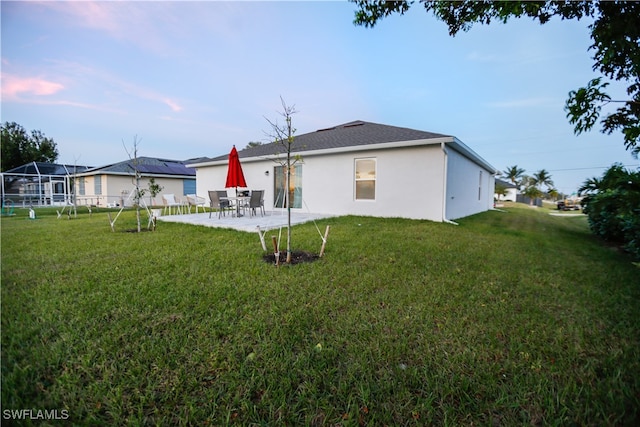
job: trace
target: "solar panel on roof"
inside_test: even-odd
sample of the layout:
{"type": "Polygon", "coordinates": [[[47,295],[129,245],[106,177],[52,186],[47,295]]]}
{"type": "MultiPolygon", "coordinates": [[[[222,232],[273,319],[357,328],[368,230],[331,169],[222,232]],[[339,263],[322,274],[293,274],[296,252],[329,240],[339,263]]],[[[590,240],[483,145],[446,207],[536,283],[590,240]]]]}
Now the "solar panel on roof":
{"type": "Polygon", "coordinates": [[[185,174],[186,172],[185,168],[180,166],[168,166],[166,167],[169,172],[169,173],[176,174],[185,174]]]}
{"type": "Polygon", "coordinates": [[[144,173],[153,173],[160,174],[165,173],[165,167],[157,165],[152,165],[147,164],[143,165],[138,165],[138,171],[144,173]]]}
{"type": "MultiPolygon", "coordinates": [[[[142,164],[137,167],[138,171],[142,173],[162,174],[175,175],[195,175],[195,171],[191,168],[187,168],[183,165],[174,163],[169,165],[149,164],[142,164]]],[[[129,166],[133,169],[132,165],[129,166]]]]}

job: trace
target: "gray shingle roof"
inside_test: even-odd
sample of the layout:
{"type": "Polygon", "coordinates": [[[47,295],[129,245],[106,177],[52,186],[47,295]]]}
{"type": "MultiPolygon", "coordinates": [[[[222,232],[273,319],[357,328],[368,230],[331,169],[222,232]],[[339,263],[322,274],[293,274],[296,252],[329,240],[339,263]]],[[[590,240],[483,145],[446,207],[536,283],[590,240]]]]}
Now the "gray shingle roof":
{"type": "MultiPolygon", "coordinates": [[[[408,141],[449,137],[450,135],[429,132],[362,121],[358,120],[332,127],[296,136],[292,148],[292,152],[320,150],[367,145],[391,142],[408,141]]],[[[240,158],[268,156],[285,152],[283,145],[274,142],[245,149],[238,151],[240,158]]],[[[208,160],[211,161],[226,160],[229,156],[225,154],[208,160]]]]}
{"type": "Polygon", "coordinates": [[[508,181],[502,180],[498,178],[496,178],[495,181],[496,184],[501,184],[506,188],[517,188],[517,186],[512,183],[508,181]]]}
{"type": "MultiPolygon", "coordinates": [[[[147,157],[137,157],[139,171],[144,174],[194,176],[195,178],[195,169],[186,166],[187,163],[191,163],[191,161],[183,161],[171,160],[147,157]]],[[[96,172],[118,174],[132,174],[134,170],[133,160],[129,159],[118,163],[91,169],[86,173],[94,173],[96,172]]]]}

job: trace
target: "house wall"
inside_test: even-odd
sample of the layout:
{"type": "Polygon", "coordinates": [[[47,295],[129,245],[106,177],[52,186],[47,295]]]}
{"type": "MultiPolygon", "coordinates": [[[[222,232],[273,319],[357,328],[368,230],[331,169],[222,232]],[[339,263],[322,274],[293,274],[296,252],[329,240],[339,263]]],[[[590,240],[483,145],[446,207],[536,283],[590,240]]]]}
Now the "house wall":
{"type": "Polygon", "coordinates": [[[450,147],[447,150],[447,172],[446,219],[452,220],[485,211],[493,207],[493,198],[494,194],[495,178],[490,171],[480,166],[450,147]]]}
{"type": "Polygon", "coordinates": [[[420,146],[388,150],[376,150],[327,156],[312,157],[305,160],[303,197],[312,212],[344,215],[348,214],[383,217],[399,217],[440,221],[442,210],[441,206],[442,194],[443,156],[438,146],[420,146]],[[355,200],[355,160],[368,158],[376,160],[376,179],[375,200],[355,200]]]}
{"type": "MultiPolygon", "coordinates": [[[[95,195],[95,184],[96,178],[95,174],[90,176],[81,176],[77,177],[75,191],[77,203],[80,205],[89,205],[106,206],[106,199],[101,195],[95,195]],[[79,180],[84,180],[84,193],[81,193],[79,180]]],[[[103,186],[105,181],[102,177],[103,186]]],[[[103,188],[102,194],[105,194],[103,188]]]]}
{"type": "Polygon", "coordinates": [[[155,199],[150,200],[150,196],[148,193],[148,178],[144,178],[142,186],[147,190],[147,194],[145,197],[148,206],[163,206],[162,196],[168,194],[174,194],[176,201],[186,203],[186,194],[184,194],[184,178],[160,178],[156,177],[154,181],[164,189],[157,195],[155,199]]]}
{"type": "MultiPolygon", "coordinates": [[[[444,155],[439,144],[382,150],[373,150],[325,155],[308,155],[303,158],[302,175],[302,195],[304,203],[299,211],[340,215],[346,214],[386,217],[400,217],[441,221],[443,211],[441,202],[444,189],[443,181],[444,171],[444,155]],[[355,159],[376,158],[376,181],[375,200],[355,200],[355,159]]],[[[265,190],[265,209],[272,210],[274,205],[274,169],[277,164],[270,160],[250,161],[242,162],[243,170],[249,189],[265,190]],[[264,171],[269,171],[268,177],[264,171]]],[[[225,184],[227,164],[197,168],[197,194],[208,199],[208,190],[221,190],[225,184]]],[[[229,194],[235,194],[232,189],[229,194]]]]}
{"type": "MultiPolygon", "coordinates": [[[[124,203],[124,206],[129,207],[133,205],[132,195],[130,199],[128,198],[134,189],[133,177],[129,176],[113,175],[92,175],[78,178],[85,180],[85,192],[82,196],[77,188],[77,196],[78,204],[83,205],[90,205],[105,206],[116,203],[120,206],[124,203]],[[102,190],[100,195],[95,194],[95,182],[97,176],[101,176],[102,184],[102,190]]],[[[149,194],[148,189],[149,177],[142,177],[140,180],[140,188],[146,190],[145,201],[149,207],[154,206],[163,206],[162,195],[173,193],[177,200],[187,199],[183,194],[184,191],[183,178],[170,178],[156,177],[154,181],[164,189],[152,200],[149,194]]]]}
{"type": "Polygon", "coordinates": [[[505,192],[506,193],[503,197],[502,195],[494,194],[494,198],[499,201],[508,201],[515,202],[517,197],[517,189],[515,188],[507,188],[505,192]]]}
{"type": "MultiPolygon", "coordinates": [[[[273,198],[273,186],[274,174],[273,170],[275,163],[271,161],[263,160],[256,162],[242,162],[243,171],[248,187],[240,190],[264,190],[265,209],[271,209],[273,198]],[[264,174],[267,170],[269,174],[264,174]]],[[[227,190],[229,196],[235,196],[235,189],[231,188],[227,189],[225,187],[227,171],[227,164],[215,166],[205,167],[196,169],[196,187],[197,195],[204,198],[209,203],[208,191],[214,191],[227,190]]]]}

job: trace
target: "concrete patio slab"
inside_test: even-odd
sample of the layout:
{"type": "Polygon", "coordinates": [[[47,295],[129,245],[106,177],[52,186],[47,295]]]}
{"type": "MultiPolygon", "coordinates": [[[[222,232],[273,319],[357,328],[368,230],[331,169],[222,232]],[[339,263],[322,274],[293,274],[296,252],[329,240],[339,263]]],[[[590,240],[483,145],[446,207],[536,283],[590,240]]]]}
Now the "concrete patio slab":
{"type": "MultiPolygon", "coordinates": [[[[158,221],[167,222],[175,222],[209,227],[233,229],[246,232],[256,232],[258,225],[262,231],[279,228],[287,225],[287,215],[286,211],[271,211],[262,216],[260,214],[252,216],[246,215],[240,217],[232,216],[228,211],[226,215],[219,218],[215,211],[209,219],[209,213],[205,213],[162,216],[158,217],[158,221]]],[[[332,217],[334,215],[307,213],[292,211],[291,216],[291,224],[295,225],[332,217]]]]}

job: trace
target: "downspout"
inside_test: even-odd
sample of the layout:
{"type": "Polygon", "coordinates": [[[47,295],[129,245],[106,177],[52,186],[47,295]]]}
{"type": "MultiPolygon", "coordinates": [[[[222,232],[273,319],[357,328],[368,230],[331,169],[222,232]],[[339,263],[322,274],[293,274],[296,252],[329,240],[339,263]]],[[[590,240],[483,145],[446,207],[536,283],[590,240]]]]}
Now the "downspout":
{"type": "Polygon", "coordinates": [[[441,148],[444,154],[443,175],[443,199],[442,208],[442,221],[454,225],[460,225],[453,221],[446,219],[447,192],[447,185],[448,163],[448,153],[446,147],[445,142],[441,142],[441,148]]]}

